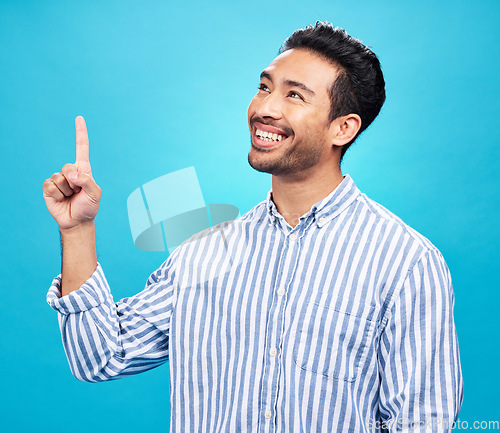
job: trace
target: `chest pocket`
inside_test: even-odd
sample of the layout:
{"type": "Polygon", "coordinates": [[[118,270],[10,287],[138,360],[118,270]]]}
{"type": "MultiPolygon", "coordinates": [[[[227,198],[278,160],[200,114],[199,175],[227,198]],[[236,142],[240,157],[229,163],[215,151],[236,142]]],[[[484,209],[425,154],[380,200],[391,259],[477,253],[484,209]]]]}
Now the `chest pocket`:
{"type": "Polygon", "coordinates": [[[311,312],[298,329],[293,351],[294,362],[302,369],[331,378],[351,382],[356,379],[359,367],[363,365],[366,359],[375,328],[376,322],[363,317],[359,317],[315,304],[309,303],[308,308],[311,312]]]}

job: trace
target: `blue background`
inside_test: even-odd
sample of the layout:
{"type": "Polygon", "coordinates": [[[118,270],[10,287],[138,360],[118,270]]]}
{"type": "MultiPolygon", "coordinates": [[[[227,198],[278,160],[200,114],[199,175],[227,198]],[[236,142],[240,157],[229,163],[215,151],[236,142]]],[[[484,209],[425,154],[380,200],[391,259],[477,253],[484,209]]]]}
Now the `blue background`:
{"type": "Polygon", "coordinates": [[[352,176],[359,188],[429,238],[442,252],[452,272],[456,299],[455,309],[465,386],[465,397],[460,420],[500,420],[498,389],[500,382],[498,243],[499,99],[499,54],[500,1],[343,2],[339,1],[194,2],[70,1],[2,1],[0,5],[0,45],[1,241],[0,361],[2,430],[20,432],[169,431],[169,390],[167,366],[124,380],[98,384],[81,383],[71,376],[63,350],[55,312],[46,304],[45,295],[51,280],[60,270],[58,228],[45,208],[41,183],[65,163],[75,161],[74,116],[81,114],[86,118],[91,142],[90,156],[94,175],[103,192],[101,208],[97,218],[98,254],[109,279],[115,300],[141,291],[148,276],[166,258],[165,253],[142,252],[134,247],[128,224],[126,198],[135,188],[165,173],[194,165],[207,203],[233,203],[243,213],[264,198],[270,186],[270,176],[252,171],[247,162],[249,139],[246,122],[246,108],[257,87],[259,74],[273,58],[282,41],[294,30],[318,19],[331,21],[373,48],[381,61],[387,84],[387,101],[379,117],[347,154],[342,170],[352,176]]]}

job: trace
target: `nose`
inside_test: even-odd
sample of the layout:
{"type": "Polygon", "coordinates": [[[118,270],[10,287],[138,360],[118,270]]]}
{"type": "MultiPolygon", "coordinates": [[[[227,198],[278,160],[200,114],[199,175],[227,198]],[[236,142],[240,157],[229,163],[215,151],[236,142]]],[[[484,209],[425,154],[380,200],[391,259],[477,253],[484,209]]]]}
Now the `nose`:
{"type": "Polygon", "coordinates": [[[273,92],[268,94],[265,98],[261,100],[256,109],[256,115],[262,118],[266,118],[280,119],[282,116],[281,108],[278,94],[275,92],[273,92]]]}

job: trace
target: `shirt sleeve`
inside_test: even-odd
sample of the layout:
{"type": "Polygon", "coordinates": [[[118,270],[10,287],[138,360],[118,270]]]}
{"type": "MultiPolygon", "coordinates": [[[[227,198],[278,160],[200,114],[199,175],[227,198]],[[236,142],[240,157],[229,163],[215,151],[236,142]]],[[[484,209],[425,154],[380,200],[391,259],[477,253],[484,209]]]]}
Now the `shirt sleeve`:
{"type": "Polygon", "coordinates": [[[402,431],[420,432],[450,431],[459,414],[463,398],[463,386],[458,344],[453,315],[454,297],[450,273],[441,253],[434,249],[426,252],[407,275],[400,291],[396,294],[386,318],[386,324],[381,334],[379,350],[379,362],[381,377],[379,408],[382,421],[391,432],[402,431]]]}
{"type": "Polygon", "coordinates": [[[115,303],[100,263],[90,278],[78,289],[65,296],[60,295],[61,276],[55,277],[47,295],[47,302],[57,312],[62,341],[72,373],[77,379],[87,382],[97,382],[116,379],[136,374],[159,366],[167,361],[168,357],[170,321],[174,302],[175,284],[175,273],[174,262],[172,254],[163,265],[149,277],[143,291],[132,297],[125,298],[115,303]]]}

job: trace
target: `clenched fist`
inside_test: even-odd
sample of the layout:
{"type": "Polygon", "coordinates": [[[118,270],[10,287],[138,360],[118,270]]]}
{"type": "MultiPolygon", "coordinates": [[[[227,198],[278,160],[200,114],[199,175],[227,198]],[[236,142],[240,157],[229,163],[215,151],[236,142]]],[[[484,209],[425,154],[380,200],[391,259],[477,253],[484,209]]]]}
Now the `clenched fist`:
{"type": "Polygon", "coordinates": [[[86,126],[83,117],[79,116],[75,118],[76,138],[76,163],[64,165],[61,171],[53,175],[43,183],[43,194],[48,210],[58,224],[61,230],[71,229],[83,223],[93,221],[98,211],[101,194],[101,190],[92,177],[91,168],[89,160],[89,144],[86,126]]]}

